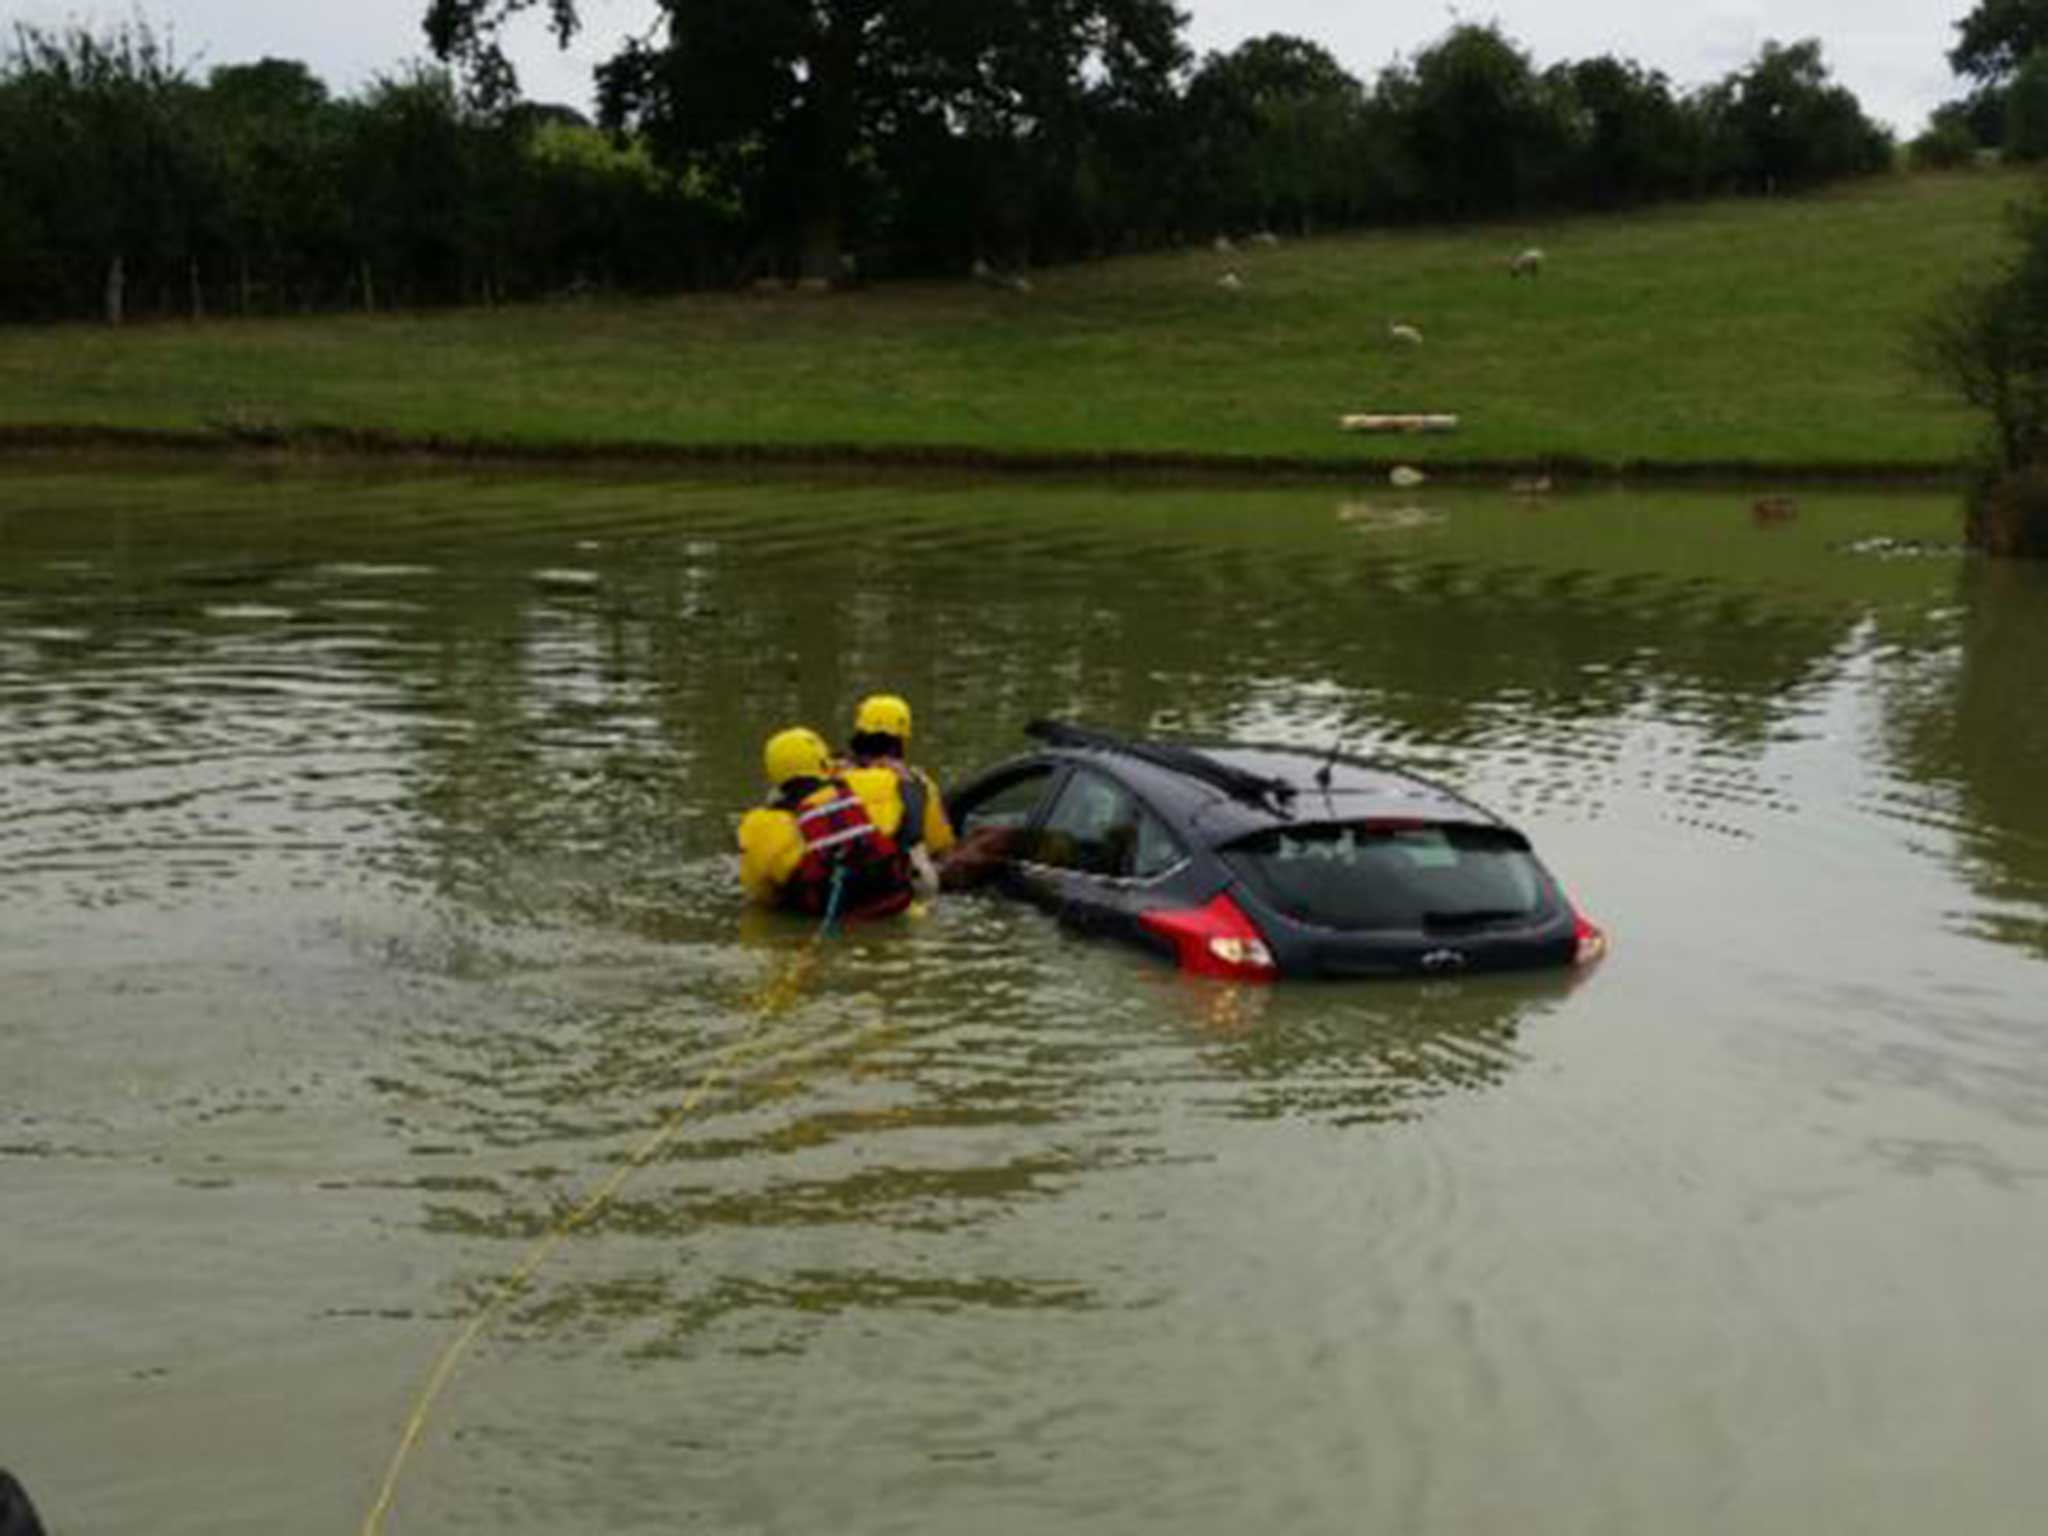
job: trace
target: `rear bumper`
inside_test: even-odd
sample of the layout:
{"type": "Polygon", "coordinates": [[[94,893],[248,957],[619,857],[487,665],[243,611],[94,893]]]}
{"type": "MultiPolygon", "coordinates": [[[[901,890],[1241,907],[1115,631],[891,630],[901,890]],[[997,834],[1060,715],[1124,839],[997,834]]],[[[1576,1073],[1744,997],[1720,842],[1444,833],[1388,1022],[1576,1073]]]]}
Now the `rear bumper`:
{"type": "Polygon", "coordinates": [[[1252,919],[1266,936],[1281,976],[1289,978],[1350,979],[1405,977],[1442,978],[1513,971],[1571,969],[1578,955],[1578,944],[1570,917],[1525,928],[1449,937],[1424,933],[1350,933],[1312,928],[1255,912],[1252,919]]]}

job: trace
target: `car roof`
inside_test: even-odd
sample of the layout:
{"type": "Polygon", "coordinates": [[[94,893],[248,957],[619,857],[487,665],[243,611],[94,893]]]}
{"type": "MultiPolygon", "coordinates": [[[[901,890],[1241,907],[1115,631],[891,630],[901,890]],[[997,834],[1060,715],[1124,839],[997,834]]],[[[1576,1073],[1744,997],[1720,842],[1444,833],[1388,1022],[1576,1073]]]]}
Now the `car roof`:
{"type": "Polygon", "coordinates": [[[1448,788],[1404,769],[1345,754],[1280,745],[1227,743],[1200,748],[1203,754],[1244,772],[1292,786],[1294,795],[1270,809],[1230,801],[1228,810],[1220,806],[1203,818],[1204,829],[1221,842],[1279,826],[1379,819],[1413,819],[1433,822],[1502,824],[1498,817],[1448,788]]]}
{"type": "Polygon", "coordinates": [[[1500,826],[1501,819],[1448,788],[1402,769],[1340,752],[1264,743],[1118,742],[1105,738],[1096,741],[1051,743],[1035,755],[1042,761],[1082,763],[1120,780],[1161,813],[1217,846],[1280,827],[1373,819],[1406,819],[1500,826]],[[1207,773],[1204,763],[1220,767],[1221,774],[1207,773]]]}

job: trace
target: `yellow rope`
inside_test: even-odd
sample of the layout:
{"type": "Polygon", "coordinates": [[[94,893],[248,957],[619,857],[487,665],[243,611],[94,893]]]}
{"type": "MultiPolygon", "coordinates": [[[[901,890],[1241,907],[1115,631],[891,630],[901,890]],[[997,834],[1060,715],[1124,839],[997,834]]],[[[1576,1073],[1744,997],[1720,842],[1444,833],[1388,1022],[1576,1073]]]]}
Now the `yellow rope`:
{"type": "Polygon", "coordinates": [[[672,1141],[691,1112],[719,1085],[733,1066],[755,1042],[760,1025],[783,1013],[798,1001],[817,964],[818,943],[815,938],[750,1000],[752,1020],[747,1030],[713,1060],[695,1086],[628,1158],[593,1193],[539,1238],[516,1268],[502,1280],[485,1304],[442,1349],[412,1408],[375,1500],[362,1523],[361,1536],[379,1536],[394,1500],[402,1472],[424,1430],[428,1415],[465,1352],[570,1234],[609,1204],[629,1178],[672,1141]]]}

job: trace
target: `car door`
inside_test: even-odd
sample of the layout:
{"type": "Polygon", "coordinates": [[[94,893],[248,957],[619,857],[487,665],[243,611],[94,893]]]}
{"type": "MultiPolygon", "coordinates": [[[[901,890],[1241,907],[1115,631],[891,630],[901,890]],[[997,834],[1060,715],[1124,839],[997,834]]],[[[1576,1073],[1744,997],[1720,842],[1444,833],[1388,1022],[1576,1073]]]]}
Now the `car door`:
{"type": "Polygon", "coordinates": [[[1157,902],[1155,884],[1185,861],[1185,853],[1160,820],[1119,781],[1089,767],[1077,766],[1067,777],[1038,826],[1027,857],[1017,864],[1017,876],[1024,893],[1078,931],[1129,939],[1152,946],[1138,915],[1157,902]]]}
{"type": "Polygon", "coordinates": [[[1028,859],[1035,844],[1037,822],[1068,771],[1062,763],[1035,762],[1000,772],[959,792],[949,809],[958,836],[964,844],[979,834],[1002,832],[1014,839],[1009,857],[995,877],[996,886],[1013,894],[1028,894],[1018,877],[1019,861],[1028,859]]]}

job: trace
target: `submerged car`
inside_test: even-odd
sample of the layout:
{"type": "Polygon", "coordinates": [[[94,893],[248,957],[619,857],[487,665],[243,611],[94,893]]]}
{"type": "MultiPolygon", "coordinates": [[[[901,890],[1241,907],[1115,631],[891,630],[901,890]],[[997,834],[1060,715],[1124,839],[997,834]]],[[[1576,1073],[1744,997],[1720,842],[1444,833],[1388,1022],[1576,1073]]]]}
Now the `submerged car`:
{"type": "Polygon", "coordinates": [[[1039,721],[1026,728],[1038,748],[997,765],[955,789],[947,806],[964,841],[1002,850],[993,885],[1054,913],[1073,929],[1135,942],[1196,973],[1234,978],[1429,976],[1589,964],[1606,951],[1605,935],[1575,909],[1518,830],[1448,788],[1401,770],[1336,752],[1257,744],[1200,745],[1126,738],[1064,721],[1039,721]]]}

